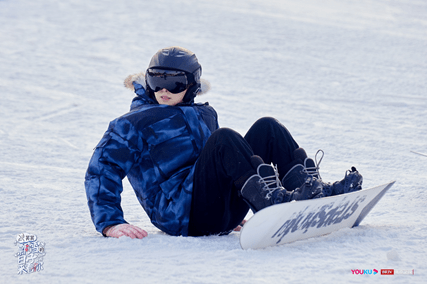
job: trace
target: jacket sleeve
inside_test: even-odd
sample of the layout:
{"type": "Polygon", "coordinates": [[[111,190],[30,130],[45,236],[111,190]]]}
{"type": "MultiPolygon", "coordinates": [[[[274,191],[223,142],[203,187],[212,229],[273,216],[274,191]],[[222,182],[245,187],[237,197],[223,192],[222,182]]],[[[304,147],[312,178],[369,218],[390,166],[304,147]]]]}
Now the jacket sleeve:
{"type": "Polygon", "coordinates": [[[127,137],[123,138],[121,131],[117,131],[117,126],[112,122],[109,128],[95,149],[87,170],[85,178],[85,186],[88,204],[92,220],[98,232],[102,233],[103,229],[111,225],[127,223],[124,219],[121,204],[121,197],[120,195],[123,190],[122,180],[127,174],[137,159],[138,151],[132,146],[127,137]]]}

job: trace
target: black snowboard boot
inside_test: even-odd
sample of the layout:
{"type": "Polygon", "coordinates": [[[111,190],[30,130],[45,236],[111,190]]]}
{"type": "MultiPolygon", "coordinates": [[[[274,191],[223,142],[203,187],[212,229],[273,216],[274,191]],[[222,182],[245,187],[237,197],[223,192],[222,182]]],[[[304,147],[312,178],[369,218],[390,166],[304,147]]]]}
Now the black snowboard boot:
{"type": "Polygon", "coordinates": [[[319,152],[322,156],[317,164],[312,159],[307,157],[306,151],[302,148],[297,148],[293,153],[293,162],[286,168],[288,169],[286,174],[282,180],[282,185],[289,191],[293,191],[302,186],[305,182],[308,176],[311,176],[316,179],[321,181],[321,179],[318,166],[323,158],[323,151],[319,150],[316,154],[316,162],[319,152]]]}
{"type": "Polygon", "coordinates": [[[265,164],[259,156],[252,156],[251,159],[252,164],[257,173],[253,175],[248,179],[246,181],[241,190],[241,195],[254,213],[266,207],[276,204],[288,202],[291,200],[293,192],[287,192],[283,187],[278,177],[277,170],[271,165],[265,164]]]}
{"type": "Polygon", "coordinates": [[[316,178],[315,176],[307,173],[306,168],[302,164],[298,164],[293,167],[285,176],[282,181],[282,184],[288,192],[292,192],[292,200],[304,200],[324,197],[323,189],[323,185],[321,179],[316,178]]]}
{"type": "Polygon", "coordinates": [[[315,156],[316,162],[312,159],[307,157],[305,150],[301,148],[297,148],[293,154],[294,160],[293,164],[296,164],[287,173],[282,180],[282,185],[288,190],[295,190],[303,183],[307,176],[311,176],[318,180],[322,184],[323,190],[323,197],[331,196],[350,192],[360,190],[362,185],[363,179],[360,173],[353,167],[348,171],[347,171],[343,180],[332,183],[323,182],[319,172],[319,166],[323,158],[324,154],[323,150],[318,150],[315,156]],[[321,155],[319,159],[317,157],[321,155]]]}

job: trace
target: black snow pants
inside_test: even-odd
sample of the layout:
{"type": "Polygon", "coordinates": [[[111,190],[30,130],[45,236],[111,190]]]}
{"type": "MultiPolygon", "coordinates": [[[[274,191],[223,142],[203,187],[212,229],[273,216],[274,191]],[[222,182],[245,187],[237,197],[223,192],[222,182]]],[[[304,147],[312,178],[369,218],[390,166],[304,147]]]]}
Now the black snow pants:
{"type": "Polygon", "coordinates": [[[244,137],[230,128],[221,128],[212,133],[200,155],[196,165],[189,228],[189,236],[196,236],[226,234],[230,232],[241,223],[250,208],[239,195],[239,191],[250,176],[256,173],[256,169],[252,167],[250,159],[251,155],[258,155],[268,164],[272,163],[277,165],[281,180],[285,173],[280,171],[292,162],[292,152],[299,147],[287,129],[280,122],[273,118],[265,117],[255,122],[244,137]]]}

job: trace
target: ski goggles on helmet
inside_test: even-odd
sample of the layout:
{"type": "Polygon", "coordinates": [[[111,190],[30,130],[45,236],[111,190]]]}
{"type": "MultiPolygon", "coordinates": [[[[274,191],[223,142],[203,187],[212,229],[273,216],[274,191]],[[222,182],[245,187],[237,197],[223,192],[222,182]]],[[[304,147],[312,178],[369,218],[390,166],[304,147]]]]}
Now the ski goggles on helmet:
{"type": "Polygon", "coordinates": [[[191,84],[189,83],[188,78],[186,72],[177,70],[167,70],[163,69],[149,68],[146,74],[146,82],[150,89],[156,92],[161,91],[159,90],[165,89],[174,94],[182,92],[188,88],[191,84]]]}

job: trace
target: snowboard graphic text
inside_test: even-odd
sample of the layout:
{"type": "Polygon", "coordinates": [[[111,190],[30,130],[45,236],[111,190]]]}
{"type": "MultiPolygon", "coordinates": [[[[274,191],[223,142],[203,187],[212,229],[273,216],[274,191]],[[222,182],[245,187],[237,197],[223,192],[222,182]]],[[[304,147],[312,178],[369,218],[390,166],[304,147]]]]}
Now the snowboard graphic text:
{"type": "Polygon", "coordinates": [[[351,202],[344,200],[336,206],[334,202],[324,205],[319,208],[313,208],[307,207],[299,212],[294,214],[292,219],[287,220],[272,236],[271,238],[278,238],[276,243],[279,244],[284,236],[286,236],[289,232],[302,231],[302,233],[306,233],[311,227],[318,227],[316,228],[324,227],[339,223],[353,215],[356,211],[360,203],[366,199],[366,195],[356,197],[358,198],[351,202]]]}

